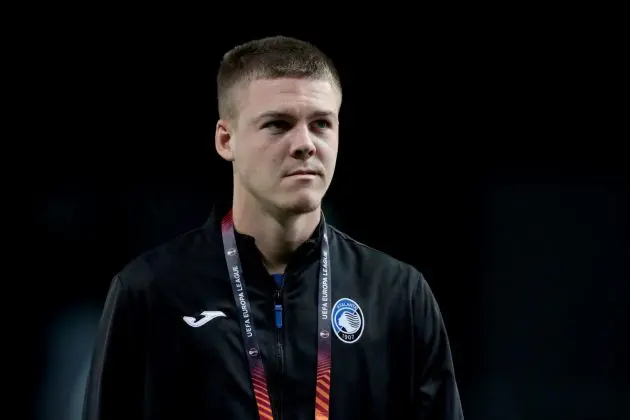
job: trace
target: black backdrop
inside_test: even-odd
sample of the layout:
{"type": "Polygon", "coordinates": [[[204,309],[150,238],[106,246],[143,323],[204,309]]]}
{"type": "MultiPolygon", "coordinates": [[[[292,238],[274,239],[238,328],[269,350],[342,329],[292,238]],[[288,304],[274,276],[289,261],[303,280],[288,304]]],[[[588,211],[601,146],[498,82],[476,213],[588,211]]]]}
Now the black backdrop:
{"type": "Polygon", "coordinates": [[[213,135],[216,118],[214,77],[220,56],[237,42],[279,33],[301,37],[316,43],[336,61],[345,87],[338,172],[325,204],[335,223],[353,237],[419,267],[428,279],[442,307],[450,334],[467,419],[621,419],[623,403],[630,397],[627,357],[628,301],[627,159],[623,151],[628,137],[621,134],[620,57],[610,42],[616,29],[555,21],[546,26],[509,20],[487,24],[443,19],[426,26],[388,21],[393,30],[355,18],[332,23],[282,25],[256,31],[235,15],[188,21],[163,11],[126,18],[122,12],[109,19],[97,14],[58,18],[33,32],[23,53],[29,64],[24,66],[33,118],[28,127],[35,162],[31,189],[37,240],[28,268],[39,272],[28,285],[31,305],[48,314],[46,322],[34,322],[26,344],[27,395],[40,419],[73,418],[70,407],[95,320],[112,276],[133,256],[203,222],[215,198],[230,194],[230,168],[214,154],[213,135]],[[63,325],[78,325],[85,320],[74,341],[64,341],[63,325]]]}

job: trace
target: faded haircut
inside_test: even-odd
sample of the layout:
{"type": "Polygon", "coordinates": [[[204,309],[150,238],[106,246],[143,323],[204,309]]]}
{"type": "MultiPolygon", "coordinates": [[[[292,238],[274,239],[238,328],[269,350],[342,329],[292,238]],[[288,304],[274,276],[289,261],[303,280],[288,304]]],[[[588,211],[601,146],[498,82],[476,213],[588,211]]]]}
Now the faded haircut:
{"type": "Polygon", "coordinates": [[[257,79],[272,79],[288,77],[311,79],[326,79],[332,82],[341,93],[340,78],[332,60],[319,49],[310,43],[294,38],[282,36],[275,36],[250,41],[233,48],[224,55],[217,74],[217,89],[219,118],[228,120],[237,118],[237,106],[234,91],[237,87],[257,79]]]}

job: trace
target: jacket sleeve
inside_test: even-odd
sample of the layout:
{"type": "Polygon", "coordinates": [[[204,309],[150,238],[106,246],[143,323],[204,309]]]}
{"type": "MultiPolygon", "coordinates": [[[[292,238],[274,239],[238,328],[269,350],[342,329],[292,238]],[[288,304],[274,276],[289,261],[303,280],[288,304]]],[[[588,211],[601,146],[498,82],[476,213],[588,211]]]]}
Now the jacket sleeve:
{"type": "Polygon", "coordinates": [[[97,333],[86,387],[83,414],[83,420],[110,420],[126,418],[142,419],[144,379],[144,326],[145,312],[137,291],[133,291],[121,281],[120,274],[112,280],[105,302],[97,333]]]}
{"type": "Polygon", "coordinates": [[[457,384],[454,369],[448,336],[438,304],[425,278],[421,274],[411,298],[413,323],[414,349],[414,367],[413,404],[417,419],[428,420],[464,420],[463,413],[457,384]]]}

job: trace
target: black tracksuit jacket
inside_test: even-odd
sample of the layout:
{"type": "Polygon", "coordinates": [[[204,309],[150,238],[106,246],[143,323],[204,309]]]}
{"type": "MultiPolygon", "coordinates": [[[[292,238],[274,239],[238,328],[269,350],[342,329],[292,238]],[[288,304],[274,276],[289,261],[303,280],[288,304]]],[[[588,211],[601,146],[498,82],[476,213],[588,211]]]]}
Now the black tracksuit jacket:
{"type": "MultiPolygon", "coordinates": [[[[219,419],[257,419],[258,415],[235,302],[225,260],[220,225],[221,214],[215,210],[206,224],[136,258],[114,277],[106,301],[96,340],[86,391],[84,416],[86,420],[159,419],[186,420],[219,419]],[[197,317],[203,311],[220,311],[225,314],[197,328],[191,327],[182,317],[197,317]]],[[[436,302],[423,275],[411,266],[359,243],[328,224],[332,302],[344,297],[354,300],[363,310],[363,333],[358,341],[348,345],[333,335],[330,404],[331,420],[410,419],[459,420],[463,417],[446,330],[436,302]]],[[[299,248],[286,270],[284,283],[280,291],[263,266],[253,238],[236,233],[236,237],[253,319],[266,372],[273,411],[278,420],[314,419],[317,347],[318,281],[320,242],[324,226],[323,222],[310,239],[299,248]],[[283,324],[281,330],[276,327],[274,306],[277,302],[283,304],[283,324]]]]}

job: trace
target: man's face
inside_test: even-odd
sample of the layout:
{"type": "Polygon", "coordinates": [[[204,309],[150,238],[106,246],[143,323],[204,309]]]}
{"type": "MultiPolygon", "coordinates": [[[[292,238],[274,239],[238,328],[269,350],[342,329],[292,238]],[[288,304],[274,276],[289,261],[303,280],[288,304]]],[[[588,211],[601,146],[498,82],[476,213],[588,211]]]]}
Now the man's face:
{"type": "Polygon", "coordinates": [[[235,91],[238,114],[236,125],[231,127],[230,144],[235,174],[235,187],[254,197],[263,205],[296,214],[309,212],[317,209],[333,178],[338,150],[338,116],[341,103],[341,93],[329,81],[292,78],[254,80],[247,86],[235,91]]]}

